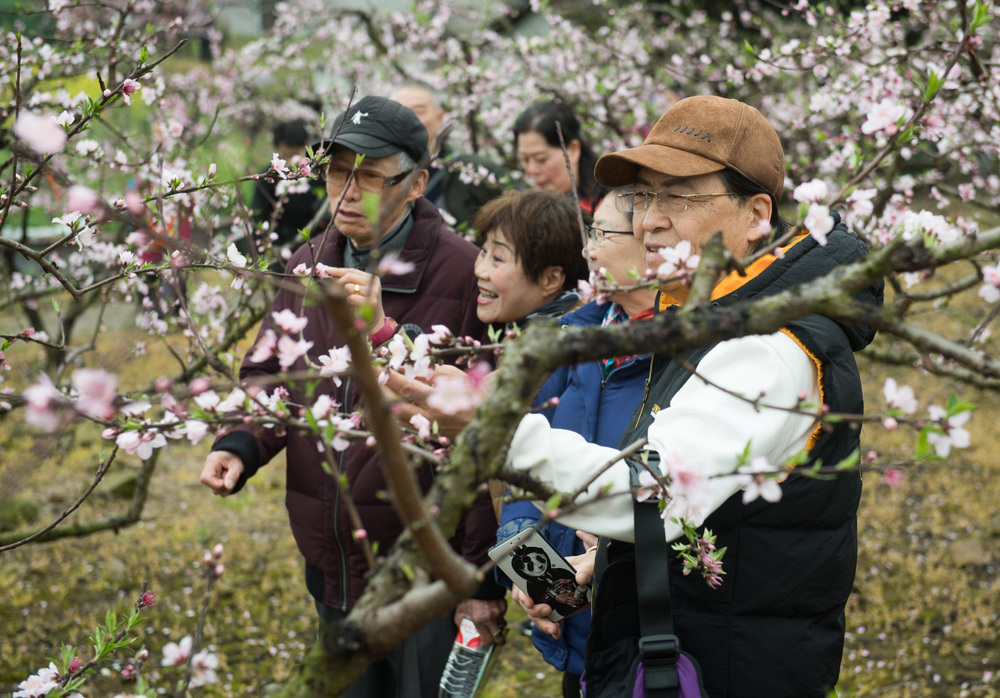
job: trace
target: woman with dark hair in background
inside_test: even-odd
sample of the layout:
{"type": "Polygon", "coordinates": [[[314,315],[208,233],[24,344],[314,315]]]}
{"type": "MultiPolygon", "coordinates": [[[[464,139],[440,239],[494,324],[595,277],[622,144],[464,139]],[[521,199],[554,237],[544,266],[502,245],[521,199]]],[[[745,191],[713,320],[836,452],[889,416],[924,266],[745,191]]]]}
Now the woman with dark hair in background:
{"type": "Polygon", "coordinates": [[[572,182],[576,181],[576,193],[584,210],[589,213],[593,206],[597,183],[592,172],[598,158],[582,136],[580,123],[569,107],[558,101],[548,101],[535,104],[520,114],[514,123],[513,132],[517,156],[522,169],[535,187],[568,195],[573,188],[572,182]],[[556,123],[559,122],[570,165],[568,170],[556,123]]]}

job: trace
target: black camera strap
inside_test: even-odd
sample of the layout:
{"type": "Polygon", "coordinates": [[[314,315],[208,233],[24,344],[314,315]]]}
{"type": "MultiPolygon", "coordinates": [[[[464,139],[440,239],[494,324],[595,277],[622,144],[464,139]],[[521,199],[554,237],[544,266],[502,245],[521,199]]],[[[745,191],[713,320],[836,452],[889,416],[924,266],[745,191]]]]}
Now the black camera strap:
{"type": "MultiPolygon", "coordinates": [[[[677,698],[679,694],[679,677],[677,663],[681,651],[680,642],[674,631],[670,586],[669,547],[665,538],[664,528],[659,509],[659,500],[651,498],[634,504],[635,553],[637,597],[640,630],[639,649],[644,671],[646,694],[647,698],[677,698]]],[[[638,487],[638,475],[645,467],[641,464],[630,461],[633,488],[638,487]]],[[[656,471],[655,452],[650,452],[650,461],[656,471]]]]}

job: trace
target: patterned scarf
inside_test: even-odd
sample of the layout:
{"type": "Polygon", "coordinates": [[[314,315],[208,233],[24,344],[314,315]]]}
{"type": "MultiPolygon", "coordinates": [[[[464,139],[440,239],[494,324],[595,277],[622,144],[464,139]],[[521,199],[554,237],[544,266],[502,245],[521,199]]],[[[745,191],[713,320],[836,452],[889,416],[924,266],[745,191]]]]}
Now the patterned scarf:
{"type": "MultiPolygon", "coordinates": [[[[605,327],[630,321],[641,321],[651,319],[654,314],[654,310],[652,306],[631,317],[630,318],[619,304],[612,302],[602,321],[601,327],[605,327]]],[[[604,377],[606,378],[616,369],[635,358],[636,354],[616,357],[604,361],[604,377]]]]}

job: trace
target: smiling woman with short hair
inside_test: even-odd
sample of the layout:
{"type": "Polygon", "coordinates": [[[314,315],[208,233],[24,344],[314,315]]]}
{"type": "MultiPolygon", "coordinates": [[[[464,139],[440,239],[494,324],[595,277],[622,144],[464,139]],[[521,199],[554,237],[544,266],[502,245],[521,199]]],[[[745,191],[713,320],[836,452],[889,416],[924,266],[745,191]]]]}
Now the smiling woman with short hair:
{"type": "Polygon", "coordinates": [[[475,272],[479,282],[479,296],[477,300],[477,315],[482,322],[494,324],[521,324],[532,317],[542,316],[553,317],[562,315],[579,304],[578,282],[588,276],[577,209],[569,199],[550,191],[534,189],[509,192],[483,206],[475,219],[475,227],[480,233],[482,249],[476,261],[475,272]]]}

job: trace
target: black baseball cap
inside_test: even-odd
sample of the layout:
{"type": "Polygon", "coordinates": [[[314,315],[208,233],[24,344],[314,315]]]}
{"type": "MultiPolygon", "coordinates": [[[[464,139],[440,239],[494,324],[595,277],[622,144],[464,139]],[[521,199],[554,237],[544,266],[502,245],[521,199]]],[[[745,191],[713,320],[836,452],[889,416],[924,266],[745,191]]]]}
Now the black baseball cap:
{"type": "MultiPolygon", "coordinates": [[[[426,156],[428,148],[428,134],[426,129],[411,109],[397,102],[378,96],[366,96],[336,117],[330,133],[330,139],[323,144],[329,149],[330,142],[347,147],[356,152],[372,158],[386,157],[401,151],[407,153],[416,163],[426,156]]],[[[321,144],[315,143],[312,150],[317,151],[321,144]]]]}

